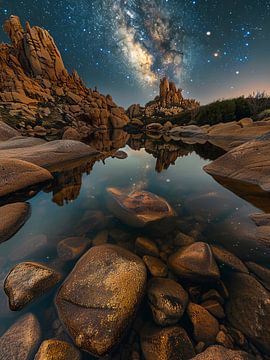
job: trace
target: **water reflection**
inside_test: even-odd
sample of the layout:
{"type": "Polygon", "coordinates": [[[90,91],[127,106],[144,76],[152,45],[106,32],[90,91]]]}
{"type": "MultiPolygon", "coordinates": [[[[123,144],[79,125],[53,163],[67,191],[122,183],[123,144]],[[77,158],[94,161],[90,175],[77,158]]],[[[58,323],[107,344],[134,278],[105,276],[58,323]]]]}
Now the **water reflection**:
{"type": "MultiPolygon", "coordinates": [[[[210,161],[222,155],[224,151],[210,144],[192,144],[165,138],[150,138],[142,134],[128,134],[122,131],[93,133],[87,142],[100,151],[100,155],[77,163],[73,166],[69,165],[61,171],[54,173],[54,180],[42,189],[32,189],[9,200],[14,201],[18,199],[31,202],[32,216],[20,231],[5,243],[1,244],[0,276],[1,284],[11,267],[21,261],[39,261],[47,264],[62,272],[64,277],[68,275],[75,264],[74,260],[67,261],[59,258],[57,250],[59,243],[70,236],[89,238],[89,244],[96,245],[106,242],[120,245],[135,252],[135,239],[139,236],[147,236],[157,243],[164,260],[178,247],[174,240],[179,232],[187,234],[197,241],[220,244],[236,254],[243,260],[252,260],[260,263],[270,261],[270,252],[265,243],[258,243],[257,227],[253,220],[248,217],[251,213],[270,210],[269,196],[241,186],[215,180],[203,171],[202,167],[210,161]],[[175,211],[176,216],[141,229],[135,229],[122,222],[109,211],[106,200],[106,191],[107,187],[120,187],[121,189],[150,191],[166,199],[175,211]],[[129,155],[125,160],[112,158],[118,149],[123,149],[129,155]]],[[[7,299],[1,287],[0,298],[1,333],[22,314],[30,311],[36,314],[42,322],[43,333],[45,337],[66,337],[59,321],[54,308],[53,301],[57,289],[32,304],[20,314],[12,313],[8,308],[7,299]]],[[[93,359],[89,356],[85,355],[85,359],[93,359]]]]}

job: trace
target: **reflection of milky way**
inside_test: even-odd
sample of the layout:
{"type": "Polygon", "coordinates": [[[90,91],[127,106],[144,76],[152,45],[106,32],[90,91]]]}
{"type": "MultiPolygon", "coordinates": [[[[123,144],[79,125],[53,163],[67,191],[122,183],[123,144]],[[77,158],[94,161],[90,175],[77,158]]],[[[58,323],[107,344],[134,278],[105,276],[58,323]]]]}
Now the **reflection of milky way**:
{"type": "Polygon", "coordinates": [[[113,26],[115,30],[115,37],[118,42],[119,48],[128,63],[133,69],[137,77],[142,83],[153,84],[157,81],[160,76],[166,75],[179,81],[183,68],[183,53],[185,37],[183,29],[177,23],[177,27],[171,19],[170,15],[158,1],[151,0],[146,2],[144,1],[128,1],[118,0],[111,3],[113,12],[113,26]]]}

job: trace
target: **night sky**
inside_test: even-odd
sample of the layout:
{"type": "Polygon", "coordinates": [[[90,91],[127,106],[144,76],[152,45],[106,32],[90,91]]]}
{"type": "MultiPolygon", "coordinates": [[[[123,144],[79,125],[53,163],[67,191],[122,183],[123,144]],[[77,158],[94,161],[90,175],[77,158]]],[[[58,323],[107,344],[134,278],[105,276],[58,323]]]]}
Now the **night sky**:
{"type": "MultiPolygon", "coordinates": [[[[204,103],[220,98],[227,98],[260,90],[270,91],[270,1],[262,0],[136,0],[24,0],[0,0],[0,20],[2,24],[11,14],[20,16],[23,24],[28,20],[32,26],[37,25],[48,29],[55,40],[62,54],[66,66],[69,70],[76,69],[89,87],[97,86],[101,92],[111,94],[119,104],[127,106],[133,103],[144,103],[152,98],[157,92],[159,78],[164,75],[175,81],[184,91],[184,96],[195,98],[204,103]]],[[[0,31],[0,41],[8,41],[3,31],[0,31]]]]}

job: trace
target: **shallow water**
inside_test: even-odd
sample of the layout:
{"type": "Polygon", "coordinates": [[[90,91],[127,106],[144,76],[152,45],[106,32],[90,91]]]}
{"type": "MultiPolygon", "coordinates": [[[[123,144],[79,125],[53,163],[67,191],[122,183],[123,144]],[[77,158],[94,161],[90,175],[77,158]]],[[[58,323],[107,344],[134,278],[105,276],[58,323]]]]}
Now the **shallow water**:
{"type": "MultiPolygon", "coordinates": [[[[270,254],[266,248],[253,243],[250,239],[243,241],[233,234],[236,225],[241,229],[241,219],[252,213],[262,211],[253,205],[223,187],[201,168],[223,152],[219,149],[214,148],[209,145],[175,145],[177,151],[172,152],[173,146],[161,141],[148,140],[147,151],[143,148],[136,150],[131,149],[145,145],[143,141],[129,139],[128,144],[122,148],[129,156],[125,159],[106,157],[111,149],[103,148],[104,154],[103,159],[89,165],[90,173],[80,173],[87,170],[85,166],[56,176],[57,180],[53,185],[48,185],[34,196],[28,199],[32,209],[31,217],[17,234],[11,239],[0,245],[1,283],[10,269],[16,264],[22,261],[41,261],[57,268],[67,275],[74,266],[75,261],[66,262],[59,260],[57,253],[57,243],[67,237],[84,235],[90,239],[94,238],[96,234],[105,229],[111,233],[114,229],[122,230],[129,234],[129,240],[120,240],[120,245],[133,250],[135,238],[139,235],[145,235],[157,240],[158,244],[165,249],[177,231],[190,233],[208,243],[220,243],[227,249],[232,251],[245,260],[249,259],[266,264],[270,258],[270,254]],[[106,204],[106,187],[117,187],[125,189],[141,189],[152,192],[166,199],[178,215],[173,221],[160,226],[134,230],[118,221],[108,210],[106,204]],[[174,165],[169,163],[177,157],[174,165]]],[[[32,312],[36,314],[42,325],[44,338],[55,337],[60,332],[53,301],[57,288],[32,303],[20,312],[11,312],[8,308],[7,298],[2,289],[0,295],[0,330],[1,334],[24,313],[32,312]]],[[[116,237],[109,237],[109,242],[118,243],[116,237]]],[[[84,359],[91,359],[90,355],[85,354],[84,359]]]]}

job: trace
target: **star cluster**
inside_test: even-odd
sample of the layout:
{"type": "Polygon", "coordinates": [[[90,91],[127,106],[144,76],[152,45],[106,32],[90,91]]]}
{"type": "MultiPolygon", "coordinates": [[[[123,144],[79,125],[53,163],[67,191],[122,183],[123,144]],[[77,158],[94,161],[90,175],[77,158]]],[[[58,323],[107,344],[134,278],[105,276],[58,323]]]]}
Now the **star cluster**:
{"type": "MultiPolygon", "coordinates": [[[[269,66],[270,54],[270,4],[268,0],[230,0],[226,1],[216,0],[92,0],[0,0],[0,20],[2,24],[11,14],[19,15],[23,23],[28,19],[32,25],[37,25],[47,28],[53,36],[62,53],[67,69],[77,69],[87,85],[93,87],[97,85],[101,91],[112,94],[120,104],[126,106],[135,102],[145,103],[155,95],[159,78],[165,75],[176,82],[185,91],[185,95],[193,97],[205,102],[222,97],[230,97],[258,90],[270,90],[270,76],[269,66]]],[[[0,41],[8,41],[3,31],[0,34],[0,41]]]]}

